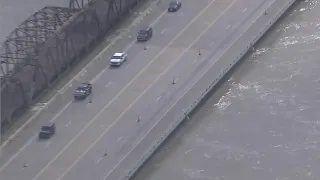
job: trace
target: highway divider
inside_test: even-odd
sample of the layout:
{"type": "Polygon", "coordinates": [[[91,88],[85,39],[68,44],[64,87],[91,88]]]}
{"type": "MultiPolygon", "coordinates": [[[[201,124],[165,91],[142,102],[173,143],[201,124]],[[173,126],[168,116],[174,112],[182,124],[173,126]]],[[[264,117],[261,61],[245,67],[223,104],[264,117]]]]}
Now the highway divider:
{"type": "Polygon", "coordinates": [[[178,99],[147,133],[115,167],[107,176],[105,180],[126,180],[131,178],[137,171],[152,155],[155,151],[188,116],[200,103],[206,96],[229,71],[253,46],[296,1],[297,0],[271,0],[268,8],[264,10],[248,28],[245,32],[240,35],[229,47],[225,49],[224,53],[205,70],[201,75],[178,99]]]}

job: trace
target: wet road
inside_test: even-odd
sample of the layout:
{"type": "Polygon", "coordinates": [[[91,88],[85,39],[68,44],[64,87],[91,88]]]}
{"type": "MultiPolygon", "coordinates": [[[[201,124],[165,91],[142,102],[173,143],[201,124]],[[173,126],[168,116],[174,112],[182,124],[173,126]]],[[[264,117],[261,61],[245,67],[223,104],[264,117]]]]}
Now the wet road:
{"type": "Polygon", "coordinates": [[[320,178],[319,168],[320,164],[320,126],[320,113],[318,109],[320,103],[319,66],[320,34],[320,3],[315,0],[310,0],[295,6],[256,47],[256,52],[247,56],[244,60],[217,90],[194,115],[190,120],[183,124],[163,146],[156,153],[133,180],[161,180],[165,179],[186,180],[192,179],[213,180],[315,180],[320,178]]]}

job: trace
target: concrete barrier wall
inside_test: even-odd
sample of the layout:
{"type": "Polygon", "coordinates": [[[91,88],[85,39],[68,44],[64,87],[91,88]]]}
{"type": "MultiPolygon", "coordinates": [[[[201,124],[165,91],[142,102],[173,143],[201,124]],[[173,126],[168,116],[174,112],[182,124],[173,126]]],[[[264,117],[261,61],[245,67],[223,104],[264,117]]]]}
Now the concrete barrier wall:
{"type": "Polygon", "coordinates": [[[210,57],[212,61],[211,65],[200,74],[197,78],[178,100],[176,101],[156,124],[144,137],[116,166],[106,179],[108,180],[119,180],[128,179],[134,175],[135,173],[143,164],[165,140],[177,127],[186,117],[186,115],[192,112],[199,104],[203,99],[215,86],[230,69],[238,62],[265,33],[283,14],[296,0],[272,0],[267,9],[268,14],[266,15],[262,12],[250,26],[242,32],[236,40],[217,57],[210,57]]]}

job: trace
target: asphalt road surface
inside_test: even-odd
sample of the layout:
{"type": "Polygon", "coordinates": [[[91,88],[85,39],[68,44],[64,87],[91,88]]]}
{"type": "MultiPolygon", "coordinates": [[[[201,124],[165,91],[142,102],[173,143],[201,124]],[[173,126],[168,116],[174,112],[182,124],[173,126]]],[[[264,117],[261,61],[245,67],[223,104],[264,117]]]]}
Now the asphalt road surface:
{"type": "Polygon", "coordinates": [[[172,97],[177,96],[188,83],[188,77],[201,63],[201,58],[198,54],[200,48],[203,58],[210,51],[229,45],[235,40],[230,37],[244,24],[248,24],[254,14],[261,10],[268,4],[262,0],[198,0],[196,4],[191,0],[184,0],[182,9],[176,13],[167,13],[166,9],[169,1],[161,1],[155,9],[147,16],[121,40],[109,48],[87,68],[83,69],[73,82],[59,91],[55,99],[19,137],[3,149],[1,158],[0,177],[9,180],[31,180],[84,179],[99,180],[107,178],[121,160],[141,139],[144,135],[155,123],[156,118],[150,118],[156,116],[161,116],[166,107],[172,103],[172,97]],[[93,95],[81,102],[73,102],[72,95],[74,88],[82,81],[93,83],[93,95]],[[51,139],[47,141],[37,141],[37,134],[41,125],[48,121],[56,122],[57,134],[51,139]],[[152,25],[155,31],[153,38],[146,43],[136,43],[134,38],[140,27],[145,25],[152,25]],[[108,68],[108,61],[112,54],[121,51],[127,51],[129,60],[119,68],[108,68]],[[176,85],[171,85],[174,80],[176,85]]]}
{"type": "Polygon", "coordinates": [[[320,142],[319,135],[319,80],[319,53],[320,5],[317,0],[303,2],[293,8],[256,47],[255,53],[248,55],[244,60],[217,90],[190,119],[184,123],[144,166],[132,180],[161,180],[165,179],[184,180],[198,179],[207,180],[315,180],[320,178],[319,167],[320,142]]]}
{"type": "Polygon", "coordinates": [[[145,25],[152,25],[155,31],[152,39],[146,43],[137,43],[132,39],[140,27],[138,26],[129,33],[127,37],[104,52],[102,56],[90,66],[82,71],[75,81],[61,90],[56,98],[43,113],[37,117],[37,121],[26,130],[20,138],[3,149],[0,170],[0,176],[8,180],[30,179],[31,180],[90,179],[94,180],[107,179],[116,166],[144,136],[156,122],[157,118],[164,114],[166,107],[173,103],[173,99],[179,96],[189,83],[190,76],[195,75],[200,66],[207,63],[201,61],[210,52],[220,49],[233,43],[236,33],[251,21],[255,20],[255,15],[260,13],[269,4],[262,0],[200,0],[195,4],[193,0],[184,0],[182,9],[176,13],[166,13],[168,1],[162,1],[154,11],[143,19],[140,26],[145,25]],[[90,81],[93,85],[93,95],[83,102],[73,102],[72,93],[79,81],[90,81]],[[55,121],[57,128],[57,134],[51,139],[47,141],[37,141],[37,134],[41,125],[48,121],[55,121]],[[122,50],[128,52],[128,61],[119,68],[108,68],[108,61],[113,53],[122,50]],[[202,54],[199,58],[199,48],[202,54]],[[23,140],[28,142],[23,145],[23,140]]]}

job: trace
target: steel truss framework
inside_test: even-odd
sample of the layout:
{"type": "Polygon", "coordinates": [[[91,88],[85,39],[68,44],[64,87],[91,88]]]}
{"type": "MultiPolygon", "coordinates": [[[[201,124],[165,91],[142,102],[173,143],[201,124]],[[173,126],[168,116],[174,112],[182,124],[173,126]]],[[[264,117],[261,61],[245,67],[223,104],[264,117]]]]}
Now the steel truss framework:
{"type": "Polygon", "coordinates": [[[69,8],[57,7],[46,7],[35,13],[15,29],[7,38],[0,50],[1,101],[1,124],[11,124],[12,119],[26,110],[28,106],[34,104],[36,97],[53,83],[55,79],[82,56],[91,46],[117,22],[126,13],[141,0],[69,0],[69,8]]]}
{"type": "MultiPolygon", "coordinates": [[[[16,114],[16,110],[28,106],[28,99],[26,90],[22,81],[23,81],[17,74],[26,67],[33,68],[34,72],[38,71],[41,66],[39,62],[41,59],[38,58],[39,48],[43,44],[49,39],[56,36],[60,29],[73,15],[79,11],[77,9],[57,7],[45,7],[35,13],[12,31],[3,43],[0,52],[0,64],[1,86],[1,123],[6,120],[11,120],[12,115],[16,114]],[[19,101],[16,100],[18,97],[19,101]]],[[[36,73],[26,74],[23,76],[34,76],[36,73]]]]}
{"type": "Polygon", "coordinates": [[[77,10],[68,8],[54,7],[45,7],[31,16],[31,17],[26,20],[9,35],[4,43],[0,52],[1,74],[9,76],[17,70],[22,67],[26,65],[37,66],[38,46],[42,44],[50,38],[56,35],[57,30],[59,30],[67,20],[77,12],[77,10]]]}
{"type": "Polygon", "coordinates": [[[70,0],[69,3],[69,8],[82,9],[89,5],[93,2],[95,1],[93,0],[70,0]]]}

